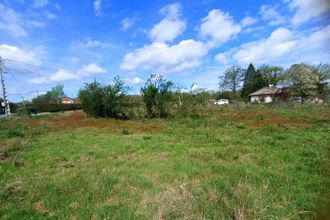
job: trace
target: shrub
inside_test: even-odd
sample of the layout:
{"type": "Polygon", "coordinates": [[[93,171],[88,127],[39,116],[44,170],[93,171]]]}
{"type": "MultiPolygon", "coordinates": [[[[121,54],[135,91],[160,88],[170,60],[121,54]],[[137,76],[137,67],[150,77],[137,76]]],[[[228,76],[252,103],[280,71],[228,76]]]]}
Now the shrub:
{"type": "Polygon", "coordinates": [[[147,109],[147,113],[150,118],[157,116],[163,118],[168,116],[168,106],[170,103],[172,99],[172,91],[174,87],[174,86],[173,82],[165,80],[162,75],[158,74],[151,74],[150,78],[147,81],[145,85],[141,90],[142,97],[147,109]]]}
{"type": "Polygon", "coordinates": [[[93,117],[104,117],[117,118],[121,118],[125,117],[124,108],[125,110],[124,102],[127,92],[128,88],[124,84],[118,77],[114,77],[114,84],[105,86],[101,86],[99,83],[95,82],[87,84],[81,89],[79,91],[78,95],[81,102],[82,108],[86,113],[93,117]]]}

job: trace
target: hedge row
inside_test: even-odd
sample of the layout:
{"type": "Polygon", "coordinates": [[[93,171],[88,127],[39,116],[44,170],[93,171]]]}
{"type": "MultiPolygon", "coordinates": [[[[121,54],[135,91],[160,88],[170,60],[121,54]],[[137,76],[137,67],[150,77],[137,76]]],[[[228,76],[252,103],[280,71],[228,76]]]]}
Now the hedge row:
{"type": "Polygon", "coordinates": [[[74,110],[78,110],[82,109],[82,108],[81,104],[42,104],[38,105],[28,105],[27,107],[35,109],[35,111],[39,113],[42,112],[56,112],[65,111],[74,110]]]}

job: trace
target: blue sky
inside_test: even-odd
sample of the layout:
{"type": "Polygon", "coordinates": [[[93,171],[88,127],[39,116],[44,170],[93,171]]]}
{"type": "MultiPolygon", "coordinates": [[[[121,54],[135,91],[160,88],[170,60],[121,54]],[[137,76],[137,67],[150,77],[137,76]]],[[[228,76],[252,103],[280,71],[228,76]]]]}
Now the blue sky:
{"type": "Polygon", "coordinates": [[[79,88],[85,83],[95,79],[104,84],[109,83],[114,76],[118,75],[132,88],[130,93],[138,93],[140,87],[151,73],[164,73],[167,79],[188,88],[194,83],[200,87],[217,90],[218,86],[218,78],[227,67],[236,64],[245,67],[251,62],[258,66],[264,64],[288,66],[294,63],[306,62],[312,64],[330,61],[330,43],[329,5],[327,0],[280,0],[276,1],[252,0],[229,1],[225,0],[189,0],[175,1],[161,0],[157,1],[147,0],[81,0],[77,1],[53,0],[0,0],[0,56],[5,59],[8,72],[5,76],[10,100],[17,101],[34,97],[37,92],[41,94],[58,84],[64,85],[65,93],[69,96],[75,97],[79,88]]]}

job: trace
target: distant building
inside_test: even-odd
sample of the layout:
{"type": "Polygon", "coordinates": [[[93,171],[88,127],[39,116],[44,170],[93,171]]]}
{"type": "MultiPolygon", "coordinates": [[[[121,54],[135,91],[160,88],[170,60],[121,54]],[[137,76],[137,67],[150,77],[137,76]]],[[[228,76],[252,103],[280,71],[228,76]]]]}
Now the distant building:
{"type": "Polygon", "coordinates": [[[283,88],[278,88],[271,85],[269,87],[265,87],[254,92],[250,94],[249,93],[251,103],[270,103],[278,101],[282,101],[286,99],[288,97],[288,93],[287,89],[283,88]]]}
{"type": "Polygon", "coordinates": [[[65,97],[61,97],[61,103],[64,104],[73,104],[74,103],[74,99],[64,96],[65,97]]]}

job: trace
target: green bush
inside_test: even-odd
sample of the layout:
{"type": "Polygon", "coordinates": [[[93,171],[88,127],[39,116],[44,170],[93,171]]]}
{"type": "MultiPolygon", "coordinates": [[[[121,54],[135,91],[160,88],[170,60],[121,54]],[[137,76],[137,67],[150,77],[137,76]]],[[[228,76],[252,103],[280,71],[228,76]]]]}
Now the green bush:
{"type": "Polygon", "coordinates": [[[105,86],[101,86],[99,83],[95,82],[87,84],[81,89],[79,91],[78,95],[81,102],[82,108],[87,114],[93,117],[99,117],[122,118],[126,118],[125,111],[125,107],[124,105],[128,88],[124,84],[118,77],[114,77],[114,84],[105,86]]]}
{"type": "Polygon", "coordinates": [[[144,87],[141,88],[141,92],[143,99],[144,102],[146,106],[148,117],[152,118],[157,116],[163,118],[168,116],[168,105],[171,103],[172,99],[172,95],[174,86],[173,82],[165,80],[162,75],[156,74],[151,74],[150,78],[147,81],[144,87]]]}

